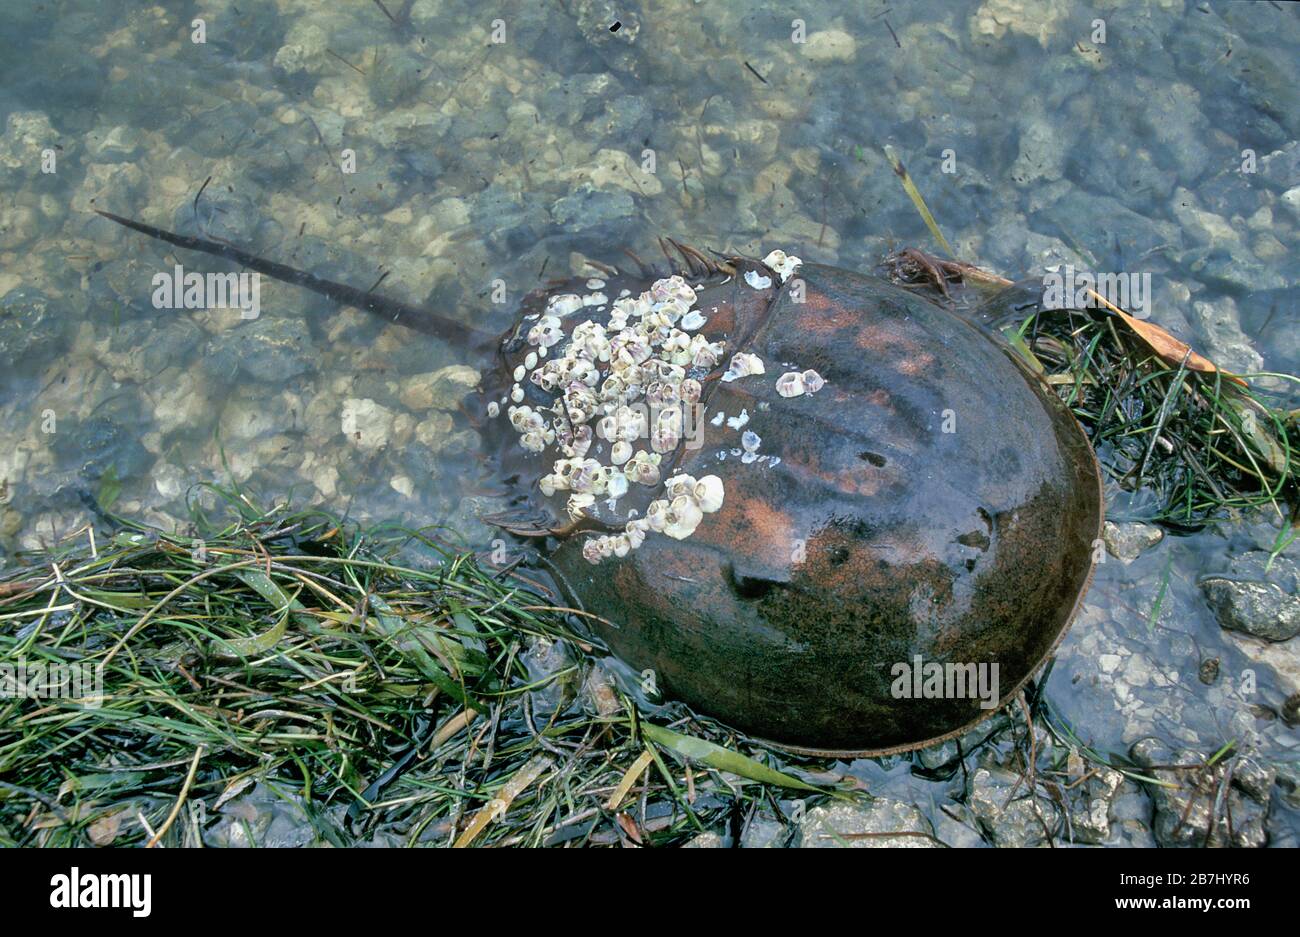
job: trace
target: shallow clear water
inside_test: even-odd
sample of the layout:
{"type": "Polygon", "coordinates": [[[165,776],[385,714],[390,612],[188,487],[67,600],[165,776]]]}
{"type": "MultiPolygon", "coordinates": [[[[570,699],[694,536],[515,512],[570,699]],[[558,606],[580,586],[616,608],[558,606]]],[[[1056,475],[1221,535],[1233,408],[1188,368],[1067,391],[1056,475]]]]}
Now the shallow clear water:
{"type": "MultiPolygon", "coordinates": [[[[1297,224],[1300,13],[1292,5],[1164,2],[1080,5],[1052,0],[840,5],[714,2],[528,4],[496,25],[479,3],[388,0],[392,23],[377,4],[32,2],[10,3],[0,47],[0,469],[0,557],[53,542],[87,523],[86,499],[112,494],[114,511],[169,528],[184,524],[196,482],[237,483],[266,497],[322,503],[359,520],[444,525],[479,548],[493,536],[478,517],[495,506],[474,435],[455,414],[462,356],[456,349],[263,277],[258,319],[234,311],[155,309],[153,277],[178,263],[201,272],[231,267],[130,234],[91,213],[92,207],[239,244],[279,261],[381,292],[501,329],[520,296],[550,277],[591,273],[583,258],[619,264],[623,247],[651,259],[661,233],[706,248],[760,255],[779,246],[812,260],[868,271],[890,247],[933,244],[881,151],[889,143],[903,158],[959,256],[1013,278],[1040,275],[1047,264],[1152,275],[1151,318],[1230,370],[1300,372],[1293,251],[1297,224]]],[[[1298,736],[1258,707],[1277,708],[1300,679],[1299,639],[1272,646],[1226,634],[1206,607],[1196,579],[1275,537],[1267,521],[1236,521],[1191,537],[1168,537],[1133,563],[1106,562],[1050,677],[1049,699],[1085,742],[1119,752],[1147,733],[1210,752],[1231,739],[1294,761],[1298,736]],[[1203,661],[1219,657],[1223,679],[1209,687],[1195,677],[1203,661]]],[[[1275,803],[1273,833],[1295,827],[1294,811],[1275,803]]],[[[1113,519],[1141,519],[1141,508],[1115,501],[1113,519]]]]}

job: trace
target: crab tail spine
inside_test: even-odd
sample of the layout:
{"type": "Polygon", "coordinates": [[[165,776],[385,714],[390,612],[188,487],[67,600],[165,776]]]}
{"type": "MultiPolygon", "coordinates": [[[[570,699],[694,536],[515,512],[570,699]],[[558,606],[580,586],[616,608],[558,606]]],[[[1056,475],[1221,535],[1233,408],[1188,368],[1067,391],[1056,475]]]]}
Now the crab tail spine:
{"type": "Polygon", "coordinates": [[[457,345],[478,348],[491,341],[492,336],[473,327],[422,308],[330,280],[258,256],[230,244],[208,239],[182,235],[97,209],[98,214],[118,224],[181,248],[210,254],[232,260],[251,270],[281,281],[303,287],[344,305],[352,306],[375,314],[397,324],[441,338],[457,345]]]}

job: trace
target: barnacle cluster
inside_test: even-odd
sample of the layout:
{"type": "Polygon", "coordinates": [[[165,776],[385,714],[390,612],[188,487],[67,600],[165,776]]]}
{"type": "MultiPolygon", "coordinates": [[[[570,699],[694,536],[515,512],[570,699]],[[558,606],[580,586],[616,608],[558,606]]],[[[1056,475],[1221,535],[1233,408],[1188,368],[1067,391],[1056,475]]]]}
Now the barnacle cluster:
{"type": "Polygon", "coordinates": [[[801,259],[778,249],[772,251],[763,259],[763,263],[770,269],[777,273],[782,283],[786,282],[802,264],[801,259]]]}
{"type": "MultiPolygon", "coordinates": [[[[661,484],[663,455],[675,451],[683,435],[684,409],[699,404],[703,388],[697,378],[716,367],[726,347],[697,332],[708,320],[694,305],[697,293],[680,275],[656,280],[650,289],[634,297],[628,291],[613,302],[607,324],[587,319],[574,327],[564,347],[550,353],[565,340],[563,319],[591,306],[603,310],[609,303],[602,280],[588,280],[589,295],[555,294],[525,336],[531,349],[515,372],[507,414],[525,449],[539,453],[554,444],[561,456],[539,483],[545,497],[568,491],[567,512],[576,521],[601,498],[613,505],[635,484],[653,487],[661,484]],[[522,404],[524,379],[556,396],[553,406],[536,408],[522,404]],[[597,438],[609,446],[609,465],[588,455],[597,438]],[[645,439],[649,447],[636,448],[645,439]]],[[[646,518],[631,518],[623,535],[589,539],[583,554],[594,562],[605,556],[622,555],[640,545],[647,531],[663,532],[680,539],[690,535],[704,513],[717,509],[722,499],[722,481],[713,475],[698,482],[685,475],[670,480],[670,492],[690,481],[692,488],[652,503],[646,518]]]]}
{"type": "Polygon", "coordinates": [[[629,519],[623,533],[590,538],[583,544],[583,557],[593,564],[611,556],[622,557],[643,543],[648,532],[658,532],[682,541],[692,535],[705,514],[712,513],[720,509],[724,500],[724,485],[717,475],[708,475],[698,479],[686,474],[680,474],[669,479],[666,485],[666,497],[652,501],[648,506],[646,517],[629,519]]]}
{"type": "Polygon", "coordinates": [[[806,394],[811,395],[822,389],[825,385],[825,379],[815,370],[809,369],[802,372],[790,371],[783,374],[777,379],[776,387],[778,394],[784,398],[796,397],[806,394]]]}
{"type": "MultiPolygon", "coordinates": [[[[696,289],[677,275],[657,280],[637,297],[626,290],[611,305],[602,279],[587,280],[588,293],[553,294],[524,334],[530,350],[514,371],[506,414],[526,451],[541,453],[553,445],[560,456],[538,483],[544,497],[567,491],[566,512],[578,521],[601,500],[612,510],[634,483],[653,488],[662,482],[664,455],[673,452],[682,440],[684,413],[702,399],[701,379],[720,364],[726,345],[698,333],[708,319],[695,305],[696,289]],[[555,396],[551,406],[525,406],[525,380],[555,396]],[[607,323],[591,319],[579,322],[566,336],[565,319],[592,307],[599,313],[610,307],[607,323]],[[608,445],[608,464],[594,457],[608,445]]],[[[649,503],[644,518],[629,510],[623,533],[588,538],[582,555],[592,563],[637,549],[651,531],[684,540],[693,533],[705,515],[720,510],[724,496],[723,482],[716,474],[698,478],[680,473],[666,480],[664,496],[649,503]]],[[[760,357],[740,351],[732,356],[721,379],[726,382],[766,372],[760,357]]],[[[774,250],[764,262],[785,281],[800,264],[799,259],[774,250]]],[[[812,371],[793,375],[802,381],[800,394],[820,388],[821,379],[812,371]]],[[[747,462],[756,458],[758,436],[745,433],[747,462]]],[[[769,287],[771,280],[752,271],[746,278],[756,289],[769,287]]],[[[508,400],[489,403],[489,415],[496,416],[508,400]]],[[[748,417],[728,423],[739,429],[748,417]]]]}

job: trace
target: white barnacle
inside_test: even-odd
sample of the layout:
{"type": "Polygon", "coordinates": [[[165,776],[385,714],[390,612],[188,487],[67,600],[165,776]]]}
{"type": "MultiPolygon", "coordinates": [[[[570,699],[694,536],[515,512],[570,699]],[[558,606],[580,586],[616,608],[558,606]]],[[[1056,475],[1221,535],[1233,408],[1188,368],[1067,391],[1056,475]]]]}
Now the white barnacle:
{"type": "Polygon", "coordinates": [[[548,316],[563,317],[571,314],[583,308],[584,304],[583,298],[575,293],[553,295],[548,301],[547,310],[548,316]]]}
{"type": "Polygon", "coordinates": [[[557,344],[563,338],[563,332],[559,318],[552,315],[545,315],[527,332],[527,340],[531,346],[539,346],[544,355],[546,349],[557,344]]]}
{"type": "Polygon", "coordinates": [[[489,418],[494,418],[498,416],[500,412],[500,406],[496,401],[492,401],[487,404],[487,414],[489,418]]]}
{"type": "Polygon", "coordinates": [[[653,352],[651,343],[636,331],[629,329],[625,329],[616,334],[610,341],[610,347],[611,361],[617,360],[626,364],[640,364],[650,358],[653,352]]]}
{"type": "Polygon", "coordinates": [[[692,496],[683,495],[673,499],[665,511],[663,532],[674,539],[683,540],[693,534],[703,517],[703,512],[692,496]]]}
{"type": "Polygon", "coordinates": [[[657,453],[664,453],[673,451],[680,442],[682,430],[682,413],[679,406],[670,406],[658,411],[655,417],[655,423],[651,433],[651,448],[657,453]]]}
{"type": "Polygon", "coordinates": [[[727,370],[722,377],[722,382],[730,382],[746,376],[755,375],[761,375],[765,373],[765,365],[759,356],[743,352],[738,352],[732,356],[727,370]]]}
{"type": "Polygon", "coordinates": [[[756,290],[762,290],[771,287],[772,283],[771,279],[760,274],[754,270],[746,271],[744,278],[746,283],[752,288],[756,290]]]}
{"type": "Polygon", "coordinates": [[[702,387],[699,381],[692,378],[686,378],[680,384],[678,390],[681,401],[686,404],[691,405],[698,403],[702,394],[702,387]]]}
{"type": "Polygon", "coordinates": [[[682,317],[678,324],[681,329],[688,331],[695,331],[705,325],[707,320],[699,310],[691,310],[682,317]]]}
{"type": "Polygon", "coordinates": [[[713,368],[723,356],[726,346],[721,342],[705,342],[703,335],[694,335],[699,341],[693,339],[690,343],[690,363],[699,368],[713,368]]]}
{"type": "Polygon", "coordinates": [[[527,406],[512,407],[509,412],[509,418],[514,429],[521,434],[529,432],[539,432],[545,427],[545,418],[539,413],[527,406]]]}
{"type": "Polygon", "coordinates": [[[673,327],[674,320],[657,306],[646,315],[635,329],[638,333],[650,341],[652,345],[658,345],[673,327]]]}
{"type": "Polygon", "coordinates": [[[682,366],[658,359],[652,359],[645,363],[645,367],[651,368],[653,374],[661,381],[666,383],[677,384],[685,377],[685,371],[682,366]]]}
{"type": "Polygon", "coordinates": [[[674,324],[691,310],[690,303],[677,296],[654,306],[655,311],[662,316],[670,324],[674,324]]]}
{"type": "Polygon", "coordinates": [[[517,384],[513,385],[510,395],[511,400],[515,403],[521,403],[524,399],[525,395],[521,385],[517,384]]]}
{"type": "Polygon", "coordinates": [[[570,486],[570,480],[573,473],[580,464],[581,460],[576,458],[558,459],[553,466],[554,475],[556,479],[555,486],[557,490],[568,490],[570,486]]]}
{"type": "Polygon", "coordinates": [[[631,407],[623,406],[614,413],[618,426],[615,436],[610,438],[630,442],[646,437],[648,430],[648,425],[646,409],[642,406],[631,407]]]}
{"type": "Polygon", "coordinates": [[[699,479],[693,487],[692,494],[696,502],[704,513],[714,513],[720,509],[724,500],[724,486],[722,481],[717,475],[708,475],[699,479]]]}
{"type": "Polygon", "coordinates": [[[623,440],[619,440],[613,444],[610,455],[612,463],[617,466],[625,464],[632,456],[632,447],[630,443],[623,440]]]}
{"type": "Polygon", "coordinates": [[[639,364],[628,364],[615,368],[617,375],[625,382],[629,396],[633,398],[640,393],[641,387],[647,380],[647,374],[639,364]]]}
{"type": "Polygon", "coordinates": [[[803,395],[806,389],[804,377],[800,372],[785,372],[776,382],[776,388],[779,395],[784,398],[790,398],[803,395]]]}
{"type": "Polygon", "coordinates": [[[640,297],[625,296],[614,301],[613,308],[613,313],[625,319],[629,317],[640,318],[651,308],[651,303],[648,297],[644,295],[640,297]]]}
{"type": "Polygon", "coordinates": [[[665,487],[666,494],[671,500],[684,495],[692,495],[696,484],[696,479],[692,476],[683,473],[670,477],[667,481],[665,487]]]}
{"type": "Polygon", "coordinates": [[[601,399],[608,402],[621,402],[623,396],[627,390],[627,383],[621,375],[612,373],[603,379],[600,389],[601,399]]]}
{"type": "Polygon", "coordinates": [[[589,450],[593,440],[593,431],[589,425],[581,425],[576,428],[566,445],[567,453],[572,458],[583,458],[589,450]]]}
{"type": "Polygon", "coordinates": [[[569,346],[569,356],[582,357],[589,361],[610,361],[610,340],[603,325],[598,322],[587,321],[573,329],[572,342],[569,346]]]}
{"type": "Polygon", "coordinates": [[[649,487],[657,485],[661,479],[660,457],[657,453],[653,454],[639,449],[627,463],[624,468],[624,473],[630,480],[649,487]]]}
{"type": "Polygon", "coordinates": [[[602,558],[600,552],[599,538],[588,538],[584,543],[582,549],[582,554],[585,560],[592,564],[598,564],[602,558]]]}
{"type": "Polygon", "coordinates": [[[802,260],[796,256],[788,255],[783,250],[772,250],[763,260],[764,264],[778,274],[783,283],[787,281],[802,264],[802,260]]]}
{"type": "Polygon", "coordinates": [[[572,520],[579,520],[586,514],[586,510],[594,504],[595,500],[595,495],[588,493],[575,493],[570,495],[566,507],[567,513],[572,520]]]}
{"type": "MultiPolygon", "coordinates": [[[[619,422],[619,428],[614,441],[624,441],[634,445],[638,440],[648,437],[647,411],[642,405],[631,407],[623,407],[615,414],[619,422]]],[[[642,453],[641,458],[650,458],[650,453],[642,453]]],[[[657,458],[653,461],[658,462],[657,458]]]]}
{"type": "Polygon", "coordinates": [[[656,532],[662,532],[667,522],[667,513],[669,502],[663,499],[656,499],[647,506],[647,513],[644,521],[647,529],[656,532]]]}
{"type": "Polygon", "coordinates": [[[822,389],[825,385],[826,381],[817,371],[809,369],[802,372],[802,377],[807,394],[813,394],[822,389]]]}
{"type": "Polygon", "coordinates": [[[761,438],[758,434],[751,430],[746,430],[742,435],[741,442],[742,448],[748,453],[755,453],[761,444],[761,438]]]}
{"type": "Polygon", "coordinates": [[[568,374],[569,381],[593,387],[599,382],[600,375],[598,370],[592,361],[582,358],[573,362],[568,374]]]}
{"type": "Polygon", "coordinates": [[[695,290],[687,284],[681,276],[676,275],[655,281],[650,290],[650,298],[653,302],[660,303],[675,299],[683,300],[688,308],[695,302],[696,296],[695,290]]]}
{"type": "MultiPolygon", "coordinates": [[[[589,413],[593,412],[598,401],[598,394],[586,378],[593,377],[582,369],[576,369],[571,372],[571,376],[564,391],[566,405],[570,407],[579,406],[585,411],[589,413]]],[[[599,379],[597,374],[593,379],[599,379]]]]}
{"type": "Polygon", "coordinates": [[[609,490],[609,481],[614,473],[622,477],[621,473],[613,472],[610,467],[601,464],[595,460],[587,459],[587,463],[596,463],[591,470],[591,492],[598,497],[607,495],[609,490]]]}
{"type": "Polygon", "coordinates": [[[691,363],[693,356],[691,351],[692,337],[684,332],[674,329],[662,343],[662,354],[672,363],[678,366],[683,366],[691,363]]]}
{"type": "Polygon", "coordinates": [[[600,472],[605,468],[595,459],[582,459],[569,477],[569,486],[574,493],[583,495],[588,494],[596,495],[603,492],[604,480],[600,472]]]}
{"type": "Polygon", "coordinates": [[[654,410],[677,404],[680,399],[680,386],[670,382],[654,381],[645,388],[645,401],[654,410]]]}

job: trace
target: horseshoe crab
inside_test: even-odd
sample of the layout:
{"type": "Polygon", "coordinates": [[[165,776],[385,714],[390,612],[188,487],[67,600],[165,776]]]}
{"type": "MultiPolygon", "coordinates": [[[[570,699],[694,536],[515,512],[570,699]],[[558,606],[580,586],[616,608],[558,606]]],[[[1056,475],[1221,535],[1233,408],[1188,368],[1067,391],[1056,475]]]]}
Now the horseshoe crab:
{"type": "Polygon", "coordinates": [[[681,245],[679,272],[657,277],[648,271],[555,282],[524,297],[515,327],[492,337],[432,313],[268,261],[224,243],[184,236],[101,212],[121,224],[178,246],[211,253],[428,332],[461,340],[470,354],[495,355],[494,376],[468,408],[482,414],[485,441],[514,485],[514,505],[492,521],[519,536],[535,538],[560,588],[614,653],[635,669],[651,671],[661,692],[777,745],[805,752],[875,754],[905,750],[959,735],[1008,702],[1055,651],[1091,580],[1104,507],[1098,466],[1084,433],[1062,402],[999,341],[944,306],[878,278],[801,261],[776,250],[763,259],[713,258],[681,245]]]}

